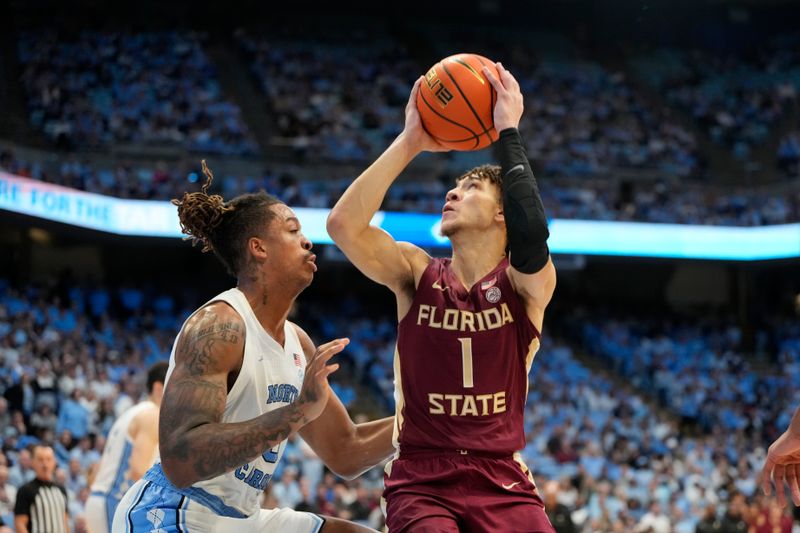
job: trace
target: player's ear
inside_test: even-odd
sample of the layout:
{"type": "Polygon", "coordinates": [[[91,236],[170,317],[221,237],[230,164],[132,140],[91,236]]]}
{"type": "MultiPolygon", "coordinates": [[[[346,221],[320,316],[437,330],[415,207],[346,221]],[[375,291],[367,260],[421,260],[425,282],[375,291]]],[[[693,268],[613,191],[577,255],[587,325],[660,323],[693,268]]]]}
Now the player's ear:
{"type": "Polygon", "coordinates": [[[266,242],[262,239],[257,237],[250,237],[247,242],[248,253],[252,256],[257,260],[261,261],[265,261],[268,255],[266,242]]]}
{"type": "Polygon", "coordinates": [[[505,224],[504,212],[502,202],[498,202],[497,206],[494,213],[494,220],[502,223],[505,224]]]}
{"type": "Polygon", "coordinates": [[[505,224],[503,204],[502,197],[502,191],[500,186],[495,184],[494,189],[497,198],[497,202],[495,210],[494,219],[505,224]]]}

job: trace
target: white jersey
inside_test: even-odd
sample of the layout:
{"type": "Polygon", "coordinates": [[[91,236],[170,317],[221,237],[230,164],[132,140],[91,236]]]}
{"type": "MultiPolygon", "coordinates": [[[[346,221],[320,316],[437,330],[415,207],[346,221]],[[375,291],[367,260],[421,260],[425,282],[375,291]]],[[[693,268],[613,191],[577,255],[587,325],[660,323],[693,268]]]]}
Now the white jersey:
{"type": "MultiPolygon", "coordinates": [[[[245,323],[245,344],[243,362],[237,378],[228,395],[222,422],[227,423],[247,421],[293,402],[299,394],[303,382],[306,360],[299,338],[293,324],[287,320],[284,327],[285,345],[281,345],[269,335],[257,319],[244,294],[237,287],[222,293],[208,302],[224,301],[233,307],[245,323]]],[[[182,492],[201,501],[213,501],[235,509],[247,516],[254,514],[260,509],[260,499],[273,474],[286,446],[285,440],[271,449],[266,449],[260,457],[225,474],[195,484],[182,492]]],[[[175,350],[180,338],[175,341],[170,359],[165,386],[168,382],[175,365],[175,350]]]]}
{"type": "MultiPolygon", "coordinates": [[[[111,496],[118,501],[136,480],[126,479],[126,473],[129,468],[129,462],[133,447],[133,442],[129,433],[130,424],[138,414],[148,409],[158,408],[153,402],[146,400],[128,409],[114,422],[109,433],[94,481],[91,487],[91,492],[111,496]]],[[[158,455],[155,453],[153,459],[158,455]]]]}

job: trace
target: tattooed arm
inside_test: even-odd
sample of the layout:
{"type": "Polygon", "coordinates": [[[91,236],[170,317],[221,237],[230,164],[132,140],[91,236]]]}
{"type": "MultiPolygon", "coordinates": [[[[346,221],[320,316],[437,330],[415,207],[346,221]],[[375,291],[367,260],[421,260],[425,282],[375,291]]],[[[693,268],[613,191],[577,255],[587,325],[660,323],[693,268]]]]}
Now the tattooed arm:
{"type": "Polygon", "coordinates": [[[241,369],[245,343],[245,326],[237,312],[224,302],[217,302],[203,308],[188,320],[181,333],[175,356],[175,365],[164,392],[159,419],[159,443],[163,470],[171,482],[181,488],[218,476],[254,459],[292,434],[305,424],[319,416],[325,406],[330,390],[326,377],[337,369],[339,365],[326,365],[327,361],[347,344],[344,340],[333,341],[320,347],[309,360],[301,394],[295,402],[245,422],[221,423],[229,390],[241,369]]]}
{"type": "MultiPolygon", "coordinates": [[[[395,450],[392,440],[395,417],[390,417],[355,425],[345,407],[335,393],[331,392],[330,397],[321,415],[300,430],[300,434],[331,471],[346,479],[353,479],[393,454],[395,450]]],[[[300,340],[307,357],[315,352],[314,344],[305,331],[295,325],[300,340]]]]}

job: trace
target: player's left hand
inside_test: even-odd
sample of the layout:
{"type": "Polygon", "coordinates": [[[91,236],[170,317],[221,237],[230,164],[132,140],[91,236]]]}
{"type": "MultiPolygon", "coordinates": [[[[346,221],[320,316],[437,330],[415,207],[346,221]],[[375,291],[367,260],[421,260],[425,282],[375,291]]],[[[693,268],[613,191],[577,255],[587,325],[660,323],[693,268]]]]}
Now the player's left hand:
{"type": "Polygon", "coordinates": [[[519,84],[510,72],[504,68],[500,62],[496,62],[496,66],[499,76],[499,80],[485,65],[482,69],[484,75],[492,85],[497,94],[497,99],[493,113],[494,123],[496,129],[498,133],[509,128],[518,128],[519,124],[524,108],[524,103],[519,84]]]}
{"type": "Polygon", "coordinates": [[[784,482],[789,488],[795,505],[800,507],[800,407],[795,412],[789,427],[769,448],[766,461],[759,477],[759,481],[765,494],[770,497],[772,489],[772,482],[774,482],[777,501],[781,507],[785,507],[787,503],[785,495],[784,482]]]}

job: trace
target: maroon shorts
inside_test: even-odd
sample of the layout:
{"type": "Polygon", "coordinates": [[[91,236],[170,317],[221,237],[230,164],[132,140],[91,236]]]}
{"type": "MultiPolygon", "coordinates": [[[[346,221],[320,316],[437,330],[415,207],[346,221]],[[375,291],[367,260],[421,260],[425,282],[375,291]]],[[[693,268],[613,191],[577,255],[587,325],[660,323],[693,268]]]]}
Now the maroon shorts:
{"type": "Polygon", "coordinates": [[[543,503],[526,468],[512,457],[500,458],[446,452],[439,454],[418,454],[403,456],[393,461],[385,481],[384,495],[387,518],[386,524],[389,533],[492,532],[555,532],[545,512],[543,503]]]}

